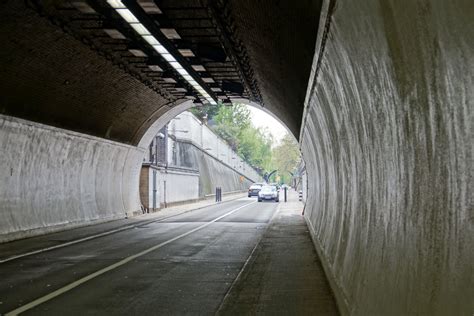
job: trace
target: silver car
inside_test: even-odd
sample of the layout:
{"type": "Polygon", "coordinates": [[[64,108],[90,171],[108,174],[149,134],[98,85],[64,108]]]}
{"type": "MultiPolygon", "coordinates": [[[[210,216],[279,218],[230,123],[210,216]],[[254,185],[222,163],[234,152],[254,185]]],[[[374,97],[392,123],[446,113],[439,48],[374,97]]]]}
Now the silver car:
{"type": "Polygon", "coordinates": [[[262,202],[264,200],[274,200],[275,202],[279,202],[279,191],[276,186],[263,186],[259,192],[258,195],[258,202],[262,202]]]}

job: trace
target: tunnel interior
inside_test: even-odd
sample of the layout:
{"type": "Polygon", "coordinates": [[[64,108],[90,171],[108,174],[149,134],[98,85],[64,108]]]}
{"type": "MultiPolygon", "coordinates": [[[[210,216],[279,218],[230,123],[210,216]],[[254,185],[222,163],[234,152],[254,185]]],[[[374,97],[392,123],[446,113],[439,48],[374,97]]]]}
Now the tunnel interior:
{"type": "MultiPolygon", "coordinates": [[[[308,175],[305,218],[341,311],[343,315],[394,314],[467,314],[472,312],[472,197],[472,127],[473,73],[473,5],[471,1],[369,1],[362,3],[346,1],[179,1],[163,0],[150,7],[136,7],[147,1],[124,1],[157,27],[190,70],[212,97],[226,102],[243,98],[260,105],[278,117],[299,140],[308,175]]],[[[153,52],[105,1],[3,1],[0,5],[0,32],[2,40],[0,76],[0,142],[2,146],[0,242],[121,217],[139,210],[138,182],[140,165],[147,145],[159,129],[173,117],[203,99],[158,55],[153,52]]]]}

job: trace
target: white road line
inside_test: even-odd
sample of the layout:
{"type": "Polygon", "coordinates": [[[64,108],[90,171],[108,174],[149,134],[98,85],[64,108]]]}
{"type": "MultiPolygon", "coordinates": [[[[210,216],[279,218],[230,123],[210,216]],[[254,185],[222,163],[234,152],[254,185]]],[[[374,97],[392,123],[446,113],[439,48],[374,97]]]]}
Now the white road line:
{"type": "Polygon", "coordinates": [[[256,202],[255,201],[239,207],[225,214],[218,217],[213,220],[195,228],[187,232],[161,243],[124,259],[84,277],[46,295],[35,300],[16,309],[5,314],[5,316],[17,315],[33,308],[81,285],[107,272],[115,269],[135,259],[147,254],[168,244],[179,239],[189,235],[208,226],[213,223],[243,208],[256,202]]]}
{"type": "MultiPolygon", "coordinates": [[[[102,237],[122,231],[149,224],[166,220],[170,218],[185,214],[194,211],[202,209],[209,206],[214,206],[218,204],[211,204],[213,205],[208,205],[194,209],[189,210],[182,213],[172,215],[163,217],[156,220],[147,221],[145,220],[136,224],[129,225],[119,228],[108,231],[98,234],[82,238],[68,242],[49,247],[43,248],[29,252],[17,255],[3,259],[0,259],[0,264],[4,263],[25,257],[49,251],[65,247],[90,240],[102,237]]],[[[223,201],[226,202],[235,201],[233,200],[223,201]]]]}
{"type": "Polygon", "coordinates": [[[0,260],[0,264],[28,256],[34,255],[36,254],[45,252],[56,249],[69,246],[75,244],[101,237],[118,232],[132,228],[133,228],[137,225],[129,225],[124,227],[116,229],[102,233],[86,237],[68,242],[53,246],[36,250],[30,252],[24,253],[3,259],[0,260]]]}

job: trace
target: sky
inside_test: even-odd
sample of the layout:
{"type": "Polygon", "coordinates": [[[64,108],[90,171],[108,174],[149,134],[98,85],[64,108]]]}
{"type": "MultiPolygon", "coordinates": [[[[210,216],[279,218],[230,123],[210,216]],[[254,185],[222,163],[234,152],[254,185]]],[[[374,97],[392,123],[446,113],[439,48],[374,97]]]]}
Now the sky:
{"type": "Polygon", "coordinates": [[[247,105],[247,106],[251,112],[251,118],[254,125],[256,127],[268,128],[269,131],[273,136],[276,142],[279,142],[284,136],[284,135],[288,133],[287,129],[278,121],[270,115],[264,111],[252,106],[247,105]]]}

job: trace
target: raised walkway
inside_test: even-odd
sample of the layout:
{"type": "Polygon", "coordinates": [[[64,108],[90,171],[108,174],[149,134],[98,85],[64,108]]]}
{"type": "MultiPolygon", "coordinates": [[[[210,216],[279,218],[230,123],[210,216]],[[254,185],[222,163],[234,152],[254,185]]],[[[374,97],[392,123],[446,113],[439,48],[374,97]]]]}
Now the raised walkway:
{"type": "Polygon", "coordinates": [[[299,200],[296,192],[290,191],[288,203],[280,202],[280,208],[241,273],[230,289],[218,311],[218,315],[339,315],[335,301],[321,264],[314,247],[306,224],[302,215],[303,205],[299,200]]]}

